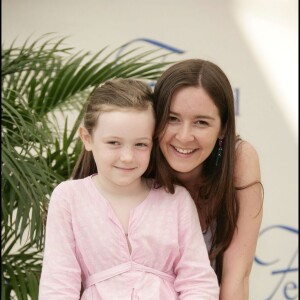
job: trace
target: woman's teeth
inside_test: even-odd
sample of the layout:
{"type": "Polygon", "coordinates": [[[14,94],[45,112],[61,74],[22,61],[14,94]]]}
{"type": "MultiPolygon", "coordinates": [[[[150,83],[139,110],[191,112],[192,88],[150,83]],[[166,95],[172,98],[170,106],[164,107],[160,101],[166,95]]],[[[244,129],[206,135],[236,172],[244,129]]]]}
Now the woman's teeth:
{"type": "Polygon", "coordinates": [[[195,150],[191,149],[185,149],[174,147],[176,150],[178,152],[182,154],[189,154],[193,152],[195,150]]]}

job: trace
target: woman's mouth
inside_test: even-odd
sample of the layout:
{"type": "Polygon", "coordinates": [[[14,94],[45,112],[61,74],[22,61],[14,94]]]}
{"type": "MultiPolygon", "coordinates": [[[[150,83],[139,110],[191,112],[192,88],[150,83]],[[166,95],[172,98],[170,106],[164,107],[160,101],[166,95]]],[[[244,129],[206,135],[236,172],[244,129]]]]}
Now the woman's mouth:
{"type": "Polygon", "coordinates": [[[190,154],[194,153],[197,149],[186,148],[182,148],[171,145],[172,148],[176,150],[175,151],[181,154],[187,155],[190,154]]]}

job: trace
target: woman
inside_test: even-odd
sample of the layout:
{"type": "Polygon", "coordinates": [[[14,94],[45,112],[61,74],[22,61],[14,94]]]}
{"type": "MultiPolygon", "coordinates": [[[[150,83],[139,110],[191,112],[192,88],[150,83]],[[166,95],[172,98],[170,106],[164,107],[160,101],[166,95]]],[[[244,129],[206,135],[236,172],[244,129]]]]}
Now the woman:
{"type": "Polygon", "coordinates": [[[242,140],[236,135],[234,107],[234,99],[231,85],[223,71],[217,66],[211,62],[198,59],[191,59],[177,63],[164,72],[156,84],[154,92],[155,108],[157,116],[156,135],[157,142],[155,153],[157,163],[155,176],[158,183],[167,187],[170,192],[174,192],[173,184],[181,184],[188,189],[196,204],[202,229],[204,233],[211,262],[217,274],[221,289],[220,294],[220,300],[243,300],[248,299],[249,289],[249,276],[254,258],[258,235],[262,217],[262,188],[258,155],[254,148],[247,142],[242,140]]]}

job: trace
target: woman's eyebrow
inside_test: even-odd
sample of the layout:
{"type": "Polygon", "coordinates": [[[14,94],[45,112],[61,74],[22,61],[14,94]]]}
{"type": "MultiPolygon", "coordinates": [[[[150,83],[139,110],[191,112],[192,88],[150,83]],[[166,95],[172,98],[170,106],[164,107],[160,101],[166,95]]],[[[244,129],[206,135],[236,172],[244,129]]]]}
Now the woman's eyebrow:
{"type": "MultiPolygon", "coordinates": [[[[215,118],[208,115],[194,115],[196,116],[192,116],[196,119],[204,119],[215,120],[215,118]]],[[[180,113],[175,113],[177,112],[170,111],[170,114],[177,116],[180,116],[180,113]]]]}
{"type": "Polygon", "coordinates": [[[206,119],[215,120],[215,118],[207,115],[196,115],[195,118],[206,119]]]}

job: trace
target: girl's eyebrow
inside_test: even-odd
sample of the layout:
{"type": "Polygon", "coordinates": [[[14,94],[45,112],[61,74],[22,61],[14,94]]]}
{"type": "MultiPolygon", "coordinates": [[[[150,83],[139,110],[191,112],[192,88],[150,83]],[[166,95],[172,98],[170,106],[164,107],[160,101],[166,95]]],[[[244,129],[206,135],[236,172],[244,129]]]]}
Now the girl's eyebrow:
{"type": "Polygon", "coordinates": [[[121,139],[121,137],[109,135],[102,137],[105,139],[121,139]]]}
{"type": "MultiPolygon", "coordinates": [[[[121,140],[125,137],[111,136],[104,136],[103,139],[106,140],[106,139],[109,140],[121,140]]],[[[137,141],[144,140],[151,140],[152,142],[152,138],[150,137],[145,136],[143,137],[139,137],[136,139],[137,141]]]]}
{"type": "MultiPolygon", "coordinates": [[[[215,120],[215,118],[207,115],[195,115],[194,118],[197,119],[204,119],[215,120]]],[[[181,116],[179,115],[181,114],[177,113],[170,111],[170,114],[177,116],[181,116]]]]}
{"type": "Polygon", "coordinates": [[[141,137],[136,140],[138,141],[152,141],[152,138],[150,137],[141,137]]]}

